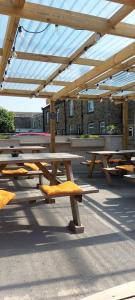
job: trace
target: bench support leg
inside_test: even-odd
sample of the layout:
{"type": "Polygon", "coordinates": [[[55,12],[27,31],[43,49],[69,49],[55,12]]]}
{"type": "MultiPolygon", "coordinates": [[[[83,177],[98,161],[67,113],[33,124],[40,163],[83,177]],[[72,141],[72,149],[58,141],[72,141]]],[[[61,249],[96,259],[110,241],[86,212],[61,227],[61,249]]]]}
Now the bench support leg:
{"type": "Polygon", "coordinates": [[[84,231],[84,227],[81,223],[80,218],[78,206],[78,204],[74,196],[70,196],[71,209],[72,211],[73,220],[70,221],[68,226],[69,230],[73,232],[74,233],[83,233],[84,231]]]}

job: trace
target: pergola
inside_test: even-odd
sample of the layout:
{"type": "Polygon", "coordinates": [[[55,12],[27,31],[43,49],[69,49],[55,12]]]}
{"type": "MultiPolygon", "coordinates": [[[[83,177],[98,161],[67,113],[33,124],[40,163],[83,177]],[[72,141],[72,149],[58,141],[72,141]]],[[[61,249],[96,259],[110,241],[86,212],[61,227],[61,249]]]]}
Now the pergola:
{"type": "Polygon", "coordinates": [[[34,0],[30,1],[20,0],[0,0],[0,20],[1,28],[4,28],[0,36],[0,80],[1,84],[0,95],[43,98],[50,101],[50,112],[51,152],[55,151],[55,101],[64,99],[87,100],[93,100],[103,102],[108,100],[117,104],[122,103],[123,107],[123,131],[124,141],[123,145],[126,149],[128,142],[128,100],[135,100],[135,44],[134,40],[135,36],[135,1],[133,0],[70,0],[34,0]],[[22,33],[25,35],[21,40],[20,36],[22,33]]]}

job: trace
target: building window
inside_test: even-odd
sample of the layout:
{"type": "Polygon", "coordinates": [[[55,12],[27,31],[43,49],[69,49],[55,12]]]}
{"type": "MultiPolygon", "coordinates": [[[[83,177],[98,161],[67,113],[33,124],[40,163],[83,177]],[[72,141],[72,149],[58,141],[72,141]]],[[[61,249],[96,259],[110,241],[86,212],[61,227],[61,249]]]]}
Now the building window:
{"type": "Polygon", "coordinates": [[[69,115],[70,117],[74,116],[74,104],[73,100],[70,100],[69,103],[69,115]]]}
{"type": "Polygon", "coordinates": [[[88,133],[89,134],[94,134],[95,132],[95,126],[93,122],[89,122],[91,123],[88,123],[88,131],[87,129],[88,133]]]}
{"type": "Polygon", "coordinates": [[[87,104],[87,111],[88,113],[93,112],[94,112],[94,101],[89,100],[87,104]]]}
{"type": "Polygon", "coordinates": [[[105,134],[106,133],[105,122],[106,121],[101,121],[99,124],[99,128],[100,134],[105,134]]]}
{"type": "Polygon", "coordinates": [[[57,124],[59,121],[59,112],[60,112],[59,108],[57,108],[56,113],[56,120],[57,124]]]}
{"type": "Polygon", "coordinates": [[[49,110],[46,114],[46,119],[48,125],[49,122],[49,110]]]}
{"type": "Polygon", "coordinates": [[[70,123],[69,128],[69,134],[74,134],[74,125],[71,125],[70,123]]]}
{"type": "Polygon", "coordinates": [[[80,135],[81,133],[81,124],[77,124],[77,134],[80,135]]]}
{"type": "Polygon", "coordinates": [[[128,129],[128,133],[129,137],[133,137],[134,133],[133,127],[131,125],[128,129]]]}

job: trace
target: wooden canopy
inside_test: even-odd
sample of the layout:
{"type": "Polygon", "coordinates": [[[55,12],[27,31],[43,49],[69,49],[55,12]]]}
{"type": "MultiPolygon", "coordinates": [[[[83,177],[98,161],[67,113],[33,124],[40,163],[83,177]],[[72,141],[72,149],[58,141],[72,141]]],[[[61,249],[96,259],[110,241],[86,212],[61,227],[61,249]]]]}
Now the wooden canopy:
{"type": "MultiPolygon", "coordinates": [[[[127,107],[126,101],[135,99],[135,10],[135,1],[115,0],[101,0],[85,1],[65,0],[62,5],[60,1],[50,2],[50,5],[46,5],[49,1],[43,0],[41,5],[39,0],[28,2],[24,0],[0,0],[0,23],[4,29],[0,43],[0,83],[1,81],[0,95],[27,97],[32,98],[32,97],[49,99],[53,102],[57,100],[69,98],[77,100],[80,99],[104,101],[110,99],[110,101],[121,102],[127,107]],[[21,40],[19,35],[23,33],[24,37],[21,40]]],[[[54,110],[53,104],[51,105],[52,113],[54,110]]],[[[126,113],[126,109],[124,109],[124,116],[126,113]]]]}

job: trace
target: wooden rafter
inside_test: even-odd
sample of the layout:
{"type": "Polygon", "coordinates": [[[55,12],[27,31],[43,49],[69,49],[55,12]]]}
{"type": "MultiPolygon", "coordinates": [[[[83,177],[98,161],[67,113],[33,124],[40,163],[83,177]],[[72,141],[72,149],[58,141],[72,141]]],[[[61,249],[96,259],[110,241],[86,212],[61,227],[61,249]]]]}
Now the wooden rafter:
{"type": "MultiPolygon", "coordinates": [[[[30,78],[32,79],[23,78],[7,77],[6,82],[15,83],[30,84],[39,84],[37,85],[44,83],[44,81],[42,80],[34,79],[30,78]]],[[[63,86],[67,86],[70,82],[66,81],[68,82],[64,81],[53,81],[51,85],[63,86]]]]}
{"type": "Polygon", "coordinates": [[[71,83],[66,87],[57,93],[53,96],[53,100],[56,100],[60,98],[64,95],[69,93],[73,91],[79,87],[81,87],[82,90],[84,86],[88,81],[91,85],[92,78],[93,79],[99,75],[118,65],[123,62],[127,59],[134,55],[135,51],[135,42],[133,43],[117,53],[110,58],[108,59],[99,66],[96,67],[92,70],[88,72],[82,76],[78,79],[71,83]]]}
{"type": "MultiPolygon", "coordinates": [[[[84,53],[84,49],[89,48],[95,41],[95,34],[93,34],[81,47],[77,49],[70,58],[70,61],[75,63],[75,61],[77,61],[81,54],[84,53]]],[[[124,17],[132,11],[130,7],[130,10],[129,7],[123,7],[117,12],[116,12],[110,20],[110,24],[111,23],[113,27],[119,23],[123,18],[124,17]]],[[[48,83],[53,80],[54,80],[54,78],[58,76],[64,69],[65,71],[65,65],[64,65],[59,68],[47,79],[47,83],[48,83]]],[[[40,91],[41,91],[46,83],[44,83],[37,88],[35,92],[40,91]]],[[[108,32],[109,34],[109,30],[108,28],[108,32]]]]}
{"type": "Polygon", "coordinates": [[[117,28],[113,28],[112,24],[107,20],[104,18],[94,16],[71,11],[52,7],[38,4],[30,3],[26,3],[23,9],[17,9],[12,6],[8,0],[1,0],[0,3],[0,8],[1,14],[4,14],[20,18],[23,18],[43,22],[60,25],[67,26],[76,29],[93,31],[94,32],[99,32],[103,34],[105,34],[109,29],[110,34],[126,36],[128,36],[129,32],[129,29],[127,32],[126,28],[126,24],[125,26],[125,30],[122,29],[118,27],[122,24],[117,24],[117,28]]]}
{"type": "Polygon", "coordinates": [[[126,5],[135,7],[135,1],[133,0],[108,0],[106,1],[112,2],[116,2],[117,3],[126,5]]]}
{"type": "MultiPolygon", "coordinates": [[[[3,79],[3,77],[7,63],[8,59],[10,56],[11,51],[14,40],[16,33],[16,31],[18,27],[19,21],[19,19],[20,18],[12,16],[14,17],[10,17],[8,23],[6,32],[4,42],[3,51],[0,63],[0,81],[4,80],[3,79]]],[[[18,1],[13,0],[11,1],[9,1],[11,5],[12,8],[16,7],[18,9],[22,10],[23,6],[24,6],[25,0],[21,0],[17,2],[18,1]]]]}

